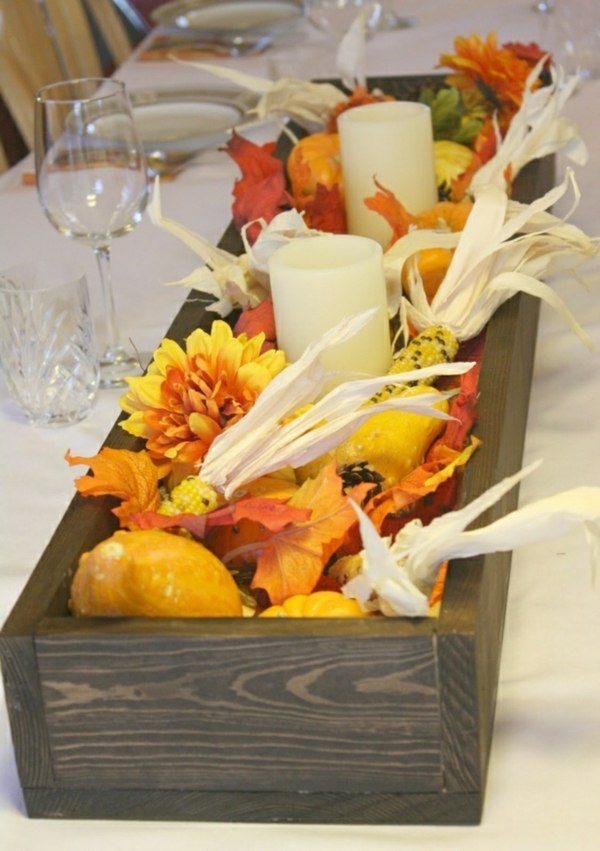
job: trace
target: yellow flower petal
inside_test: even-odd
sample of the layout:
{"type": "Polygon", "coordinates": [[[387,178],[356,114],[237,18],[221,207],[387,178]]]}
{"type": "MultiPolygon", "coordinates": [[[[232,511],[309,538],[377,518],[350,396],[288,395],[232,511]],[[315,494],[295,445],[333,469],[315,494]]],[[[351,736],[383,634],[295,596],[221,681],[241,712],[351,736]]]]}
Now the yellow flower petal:
{"type": "Polygon", "coordinates": [[[160,375],[164,377],[168,366],[174,366],[183,371],[187,370],[188,362],[188,357],[185,351],[175,342],[168,339],[164,339],[159,347],[155,352],[153,358],[152,372],[157,371],[160,375]]]}

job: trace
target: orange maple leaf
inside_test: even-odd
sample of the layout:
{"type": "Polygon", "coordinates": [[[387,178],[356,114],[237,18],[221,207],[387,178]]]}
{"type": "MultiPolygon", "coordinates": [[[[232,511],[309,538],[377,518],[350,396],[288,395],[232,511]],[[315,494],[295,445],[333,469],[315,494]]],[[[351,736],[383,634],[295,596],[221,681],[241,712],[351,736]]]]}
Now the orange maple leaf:
{"type": "Polygon", "coordinates": [[[329,558],[341,544],[351,526],[356,523],[356,516],[347,497],[343,494],[342,483],[333,462],[321,470],[316,478],[307,480],[290,500],[290,505],[299,508],[311,508],[310,520],[291,525],[261,543],[252,587],[264,589],[273,604],[279,604],[292,595],[310,593],[318,582],[329,558]]]}
{"type": "Polygon", "coordinates": [[[385,519],[388,515],[402,511],[423,497],[436,492],[443,483],[454,476],[458,469],[466,464],[481,443],[479,439],[472,435],[470,444],[460,452],[440,443],[429,460],[413,470],[396,485],[375,496],[368,505],[366,511],[376,527],[381,531],[385,519]]]}
{"type": "Polygon", "coordinates": [[[91,469],[93,475],[84,475],[75,480],[76,489],[84,496],[114,496],[121,500],[120,505],[111,511],[119,518],[121,528],[138,528],[131,516],[139,512],[156,510],[161,502],[158,487],[158,472],[148,453],[144,451],[134,451],[105,447],[96,455],[91,457],[72,456],[69,450],[64,457],[71,466],[85,464],[91,469]]]}
{"type": "Polygon", "coordinates": [[[392,234],[389,245],[393,245],[400,238],[407,234],[411,226],[417,226],[417,218],[409,213],[402,203],[397,199],[393,192],[374,179],[377,191],[374,195],[364,199],[365,206],[370,210],[383,216],[392,229],[392,234]]]}

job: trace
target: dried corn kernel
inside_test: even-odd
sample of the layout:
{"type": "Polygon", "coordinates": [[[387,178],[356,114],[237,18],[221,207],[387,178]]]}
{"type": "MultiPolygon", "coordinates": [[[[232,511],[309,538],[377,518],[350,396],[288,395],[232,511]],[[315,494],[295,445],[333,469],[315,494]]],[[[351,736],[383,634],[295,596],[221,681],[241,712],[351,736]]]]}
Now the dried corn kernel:
{"type": "Polygon", "coordinates": [[[181,481],[171,492],[169,496],[161,501],[159,513],[169,516],[186,513],[201,515],[213,510],[220,504],[220,497],[213,487],[195,476],[189,476],[181,481]]]}

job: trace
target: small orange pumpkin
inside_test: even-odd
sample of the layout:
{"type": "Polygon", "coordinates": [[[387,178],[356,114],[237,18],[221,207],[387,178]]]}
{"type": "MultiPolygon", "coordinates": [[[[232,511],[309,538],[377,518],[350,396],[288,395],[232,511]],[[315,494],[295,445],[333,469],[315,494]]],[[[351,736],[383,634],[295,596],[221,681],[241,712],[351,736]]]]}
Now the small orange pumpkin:
{"type": "Polygon", "coordinates": [[[297,617],[307,618],[311,617],[326,618],[351,617],[362,617],[366,616],[357,601],[346,597],[342,593],[335,591],[324,590],[306,594],[300,594],[291,596],[279,605],[274,605],[261,612],[260,617],[297,617]]]}
{"type": "MultiPolygon", "coordinates": [[[[421,249],[418,255],[417,266],[428,301],[431,302],[445,276],[453,256],[454,251],[450,249],[439,248],[421,249]]],[[[413,259],[411,257],[408,262],[404,264],[401,276],[404,293],[408,294],[408,287],[409,269],[413,259]]]]}
{"type": "Polygon", "coordinates": [[[300,209],[315,195],[317,184],[321,184],[330,190],[335,184],[342,185],[342,172],[340,158],[340,148],[339,137],[337,133],[318,132],[304,137],[295,144],[288,157],[287,164],[287,170],[290,181],[292,194],[300,209]]]}
{"type": "MultiPolygon", "coordinates": [[[[414,216],[414,226],[423,229],[436,229],[442,227],[448,228],[453,232],[459,232],[463,230],[474,203],[468,198],[459,202],[445,201],[438,202],[430,208],[414,216]]],[[[419,251],[417,264],[427,298],[431,301],[446,274],[454,253],[454,249],[438,248],[430,248],[419,251]]],[[[403,288],[407,293],[409,262],[403,266],[402,275],[403,288]]]]}

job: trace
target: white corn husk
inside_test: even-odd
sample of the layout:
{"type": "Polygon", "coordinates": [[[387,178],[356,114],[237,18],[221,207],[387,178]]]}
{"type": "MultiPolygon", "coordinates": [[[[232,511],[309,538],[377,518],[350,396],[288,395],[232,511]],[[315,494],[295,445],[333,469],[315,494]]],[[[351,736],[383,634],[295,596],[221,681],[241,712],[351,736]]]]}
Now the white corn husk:
{"type": "Polygon", "coordinates": [[[369,518],[352,502],[358,517],[363,544],[361,571],[341,588],[346,596],[357,599],[365,610],[378,610],[389,616],[426,616],[428,612],[428,599],[441,564],[448,560],[495,552],[510,551],[522,546],[559,536],[576,524],[582,523],[591,548],[592,564],[596,566],[600,553],[600,487],[579,487],[537,501],[517,509],[485,527],[465,532],[467,526],[526,476],[540,465],[536,462],[490,488],[464,508],[444,514],[425,526],[418,520],[413,520],[401,529],[392,544],[389,538],[381,539],[369,518]]]}
{"type": "Polygon", "coordinates": [[[293,209],[277,214],[268,225],[262,220],[246,224],[242,229],[241,234],[249,268],[254,276],[261,281],[266,288],[270,291],[269,276],[269,260],[274,251],[283,245],[295,239],[312,236],[327,235],[323,232],[311,229],[307,226],[303,217],[297,210],[293,209]],[[252,245],[247,240],[247,230],[250,226],[258,223],[262,229],[252,245]]]}
{"type": "Polygon", "coordinates": [[[570,185],[578,195],[572,170],[568,170],[564,181],[530,204],[520,204],[510,201],[505,191],[491,184],[479,189],[463,232],[453,234],[425,230],[412,232],[397,241],[384,255],[390,312],[399,310],[404,323],[408,321],[419,330],[437,322],[448,326],[460,340],[468,340],[479,333],[502,303],[518,292],[526,292],[542,299],[555,308],[584,343],[591,348],[591,340],[556,293],[540,279],[557,271],[566,259],[569,269],[599,253],[598,244],[579,229],[546,211],[564,195],[570,185]],[[401,280],[402,266],[416,249],[455,246],[456,250],[440,287],[429,304],[415,263],[409,267],[409,299],[402,295],[401,280]]]}
{"type": "Polygon", "coordinates": [[[332,110],[348,97],[335,85],[328,83],[314,83],[300,78],[286,77],[273,81],[226,67],[190,60],[175,59],[180,63],[192,66],[260,95],[259,99],[255,107],[248,111],[248,116],[261,120],[274,119],[283,124],[287,119],[291,119],[311,133],[325,126],[332,110]]]}
{"type": "Polygon", "coordinates": [[[152,223],[171,233],[198,255],[205,265],[194,270],[185,278],[165,283],[169,286],[181,286],[212,295],[216,300],[211,305],[211,310],[221,316],[227,316],[235,307],[254,308],[270,293],[268,266],[269,257],[279,246],[292,239],[319,233],[308,228],[302,217],[295,209],[278,214],[268,225],[260,219],[261,232],[251,247],[246,236],[246,230],[253,222],[244,227],[241,234],[245,252],[237,256],[215,246],[203,237],[194,233],[184,226],[163,215],[160,200],[160,180],[156,179],[148,210],[152,223]]]}
{"type": "Polygon", "coordinates": [[[222,316],[227,316],[237,304],[244,308],[257,306],[264,298],[267,292],[264,286],[251,274],[245,254],[239,257],[215,246],[205,238],[194,233],[186,227],[163,215],[160,200],[160,181],[157,177],[148,209],[150,219],[153,224],[171,233],[198,255],[205,265],[194,270],[185,278],[174,281],[166,282],[166,286],[181,286],[209,294],[215,298],[215,302],[211,304],[211,310],[222,316]]]}
{"type": "Polygon", "coordinates": [[[512,181],[527,163],[564,149],[566,155],[574,162],[581,165],[587,161],[588,153],[576,124],[561,114],[562,109],[575,90],[580,81],[578,75],[567,76],[562,68],[550,66],[551,83],[533,91],[532,87],[542,71],[545,60],[541,60],[530,74],[526,83],[521,107],[513,117],[509,127],[494,156],[475,173],[469,188],[469,194],[475,194],[486,185],[493,184],[503,189],[507,188],[506,178],[507,170],[512,181]]]}
{"type": "Polygon", "coordinates": [[[210,446],[199,472],[199,477],[229,498],[244,485],[267,473],[289,466],[300,466],[326,453],[375,413],[387,410],[398,410],[449,419],[448,415],[433,407],[445,394],[427,393],[416,396],[391,398],[361,409],[362,404],[384,385],[392,383],[401,384],[435,375],[458,375],[473,367],[472,363],[458,363],[442,364],[393,376],[389,375],[346,381],[319,398],[327,383],[340,374],[324,368],[319,358],[322,353],[351,337],[372,318],[375,308],[343,320],[307,348],[301,358],[288,366],[271,381],[245,416],[218,436],[210,446]],[[308,409],[298,415],[297,411],[308,405],[308,409]]]}
{"type": "Polygon", "coordinates": [[[357,86],[366,86],[366,41],[369,28],[368,18],[372,11],[368,4],[364,6],[340,41],[336,57],[336,67],[344,86],[351,91],[357,86]]]}

